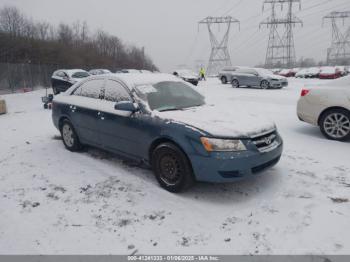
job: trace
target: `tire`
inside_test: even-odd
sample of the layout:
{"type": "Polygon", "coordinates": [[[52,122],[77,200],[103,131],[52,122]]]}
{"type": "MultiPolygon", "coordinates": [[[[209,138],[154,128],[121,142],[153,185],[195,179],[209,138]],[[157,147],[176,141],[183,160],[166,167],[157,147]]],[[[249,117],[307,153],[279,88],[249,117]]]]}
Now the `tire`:
{"type": "Polygon", "coordinates": [[[239,81],[236,79],[235,78],[232,82],[232,87],[235,88],[239,88],[240,86],[239,81]]]}
{"type": "Polygon", "coordinates": [[[221,79],[222,84],[227,84],[227,82],[228,82],[226,77],[224,76],[222,76],[221,79]]]}
{"type": "Polygon", "coordinates": [[[63,142],[66,148],[67,149],[72,152],[76,152],[81,150],[82,149],[82,145],[79,140],[78,136],[75,130],[70,121],[66,119],[63,122],[60,129],[63,142]]]}
{"type": "Polygon", "coordinates": [[[192,169],[190,162],[187,157],[183,152],[183,151],[173,144],[171,143],[163,143],[156,147],[152,153],[152,167],[157,180],[161,187],[170,192],[174,193],[178,193],[183,191],[187,189],[193,185],[195,181],[192,169]]]}
{"type": "Polygon", "coordinates": [[[261,89],[269,89],[270,87],[270,83],[268,81],[264,80],[262,80],[260,84],[261,89]]]}
{"type": "Polygon", "coordinates": [[[321,118],[319,123],[321,131],[326,138],[332,140],[341,141],[345,141],[350,139],[350,112],[344,109],[331,109],[322,114],[321,118]]]}

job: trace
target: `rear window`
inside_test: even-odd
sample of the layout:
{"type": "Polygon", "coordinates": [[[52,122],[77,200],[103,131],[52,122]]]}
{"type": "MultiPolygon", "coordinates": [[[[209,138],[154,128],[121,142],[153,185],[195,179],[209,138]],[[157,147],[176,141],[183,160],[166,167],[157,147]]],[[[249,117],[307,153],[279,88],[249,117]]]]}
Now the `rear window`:
{"type": "Polygon", "coordinates": [[[73,78],[85,78],[89,76],[89,73],[85,72],[81,71],[83,72],[77,72],[73,74],[72,75],[73,78]]]}

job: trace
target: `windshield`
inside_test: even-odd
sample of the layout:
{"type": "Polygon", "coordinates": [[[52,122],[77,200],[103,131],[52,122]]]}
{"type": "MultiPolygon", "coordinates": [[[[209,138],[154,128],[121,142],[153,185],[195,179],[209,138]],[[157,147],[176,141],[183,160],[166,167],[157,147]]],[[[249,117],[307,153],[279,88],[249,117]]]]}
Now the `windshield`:
{"type": "Polygon", "coordinates": [[[156,84],[152,85],[141,85],[136,87],[136,91],[141,97],[143,99],[148,102],[149,106],[152,110],[162,111],[179,110],[187,108],[201,106],[205,104],[204,97],[188,85],[182,82],[169,81],[165,82],[160,82],[156,84]]]}
{"type": "Polygon", "coordinates": [[[89,76],[90,74],[86,72],[82,72],[84,71],[80,72],[77,72],[72,75],[73,78],[85,78],[89,76]]]}

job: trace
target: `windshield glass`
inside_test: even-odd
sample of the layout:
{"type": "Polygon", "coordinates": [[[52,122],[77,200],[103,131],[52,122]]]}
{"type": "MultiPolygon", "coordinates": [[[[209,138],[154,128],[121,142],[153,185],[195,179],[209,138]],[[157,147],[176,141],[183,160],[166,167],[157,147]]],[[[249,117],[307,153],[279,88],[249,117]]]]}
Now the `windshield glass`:
{"type": "Polygon", "coordinates": [[[162,82],[152,85],[141,85],[136,87],[136,90],[140,97],[146,101],[147,101],[151,110],[164,111],[175,110],[179,110],[187,108],[201,106],[205,104],[205,100],[203,96],[197,92],[187,84],[182,82],[168,81],[166,82],[162,82]]]}
{"type": "MultiPolygon", "coordinates": [[[[256,68],[258,69],[254,69],[261,75],[273,75],[273,72],[267,69],[260,68],[256,68]]],[[[282,69],[281,73],[283,71],[282,69]]]]}
{"type": "Polygon", "coordinates": [[[85,72],[81,71],[83,72],[77,72],[72,75],[73,78],[85,78],[89,76],[89,73],[85,72]]]}

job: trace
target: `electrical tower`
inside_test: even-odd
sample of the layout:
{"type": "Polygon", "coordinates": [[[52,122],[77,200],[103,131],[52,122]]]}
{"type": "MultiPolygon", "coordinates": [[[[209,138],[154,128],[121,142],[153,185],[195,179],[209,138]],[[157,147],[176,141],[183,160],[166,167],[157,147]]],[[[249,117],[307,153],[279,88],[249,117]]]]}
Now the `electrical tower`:
{"type": "Polygon", "coordinates": [[[301,10],[301,0],[264,0],[263,7],[267,4],[271,4],[271,16],[267,18],[267,19],[260,23],[260,28],[263,24],[270,28],[267,52],[266,54],[265,67],[269,68],[278,67],[292,68],[295,64],[296,60],[296,56],[295,52],[293,32],[293,27],[298,24],[303,24],[302,21],[293,14],[293,5],[298,3],[301,10]],[[285,4],[289,5],[286,17],[281,18],[277,17],[276,12],[276,6],[280,5],[282,11],[285,4]],[[279,31],[279,27],[283,25],[285,30],[283,32],[279,31]]]}
{"type": "Polygon", "coordinates": [[[346,65],[350,64],[350,25],[344,33],[338,25],[337,21],[342,20],[344,26],[346,18],[350,18],[350,11],[344,11],[342,12],[332,12],[324,17],[323,18],[323,22],[326,20],[330,20],[332,25],[332,42],[331,46],[327,51],[327,63],[330,65],[346,65]]]}
{"type": "Polygon", "coordinates": [[[207,69],[207,74],[212,75],[217,74],[223,67],[232,65],[230,55],[228,49],[228,43],[230,30],[232,24],[237,23],[239,24],[239,20],[236,19],[230,16],[223,17],[208,17],[200,21],[198,25],[203,25],[203,24],[207,25],[209,33],[211,45],[211,52],[207,69]],[[224,25],[224,33],[222,37],[219,36],[219,33],[215,33],[213,28],[214,24],[219,26],[224,25]]]}

